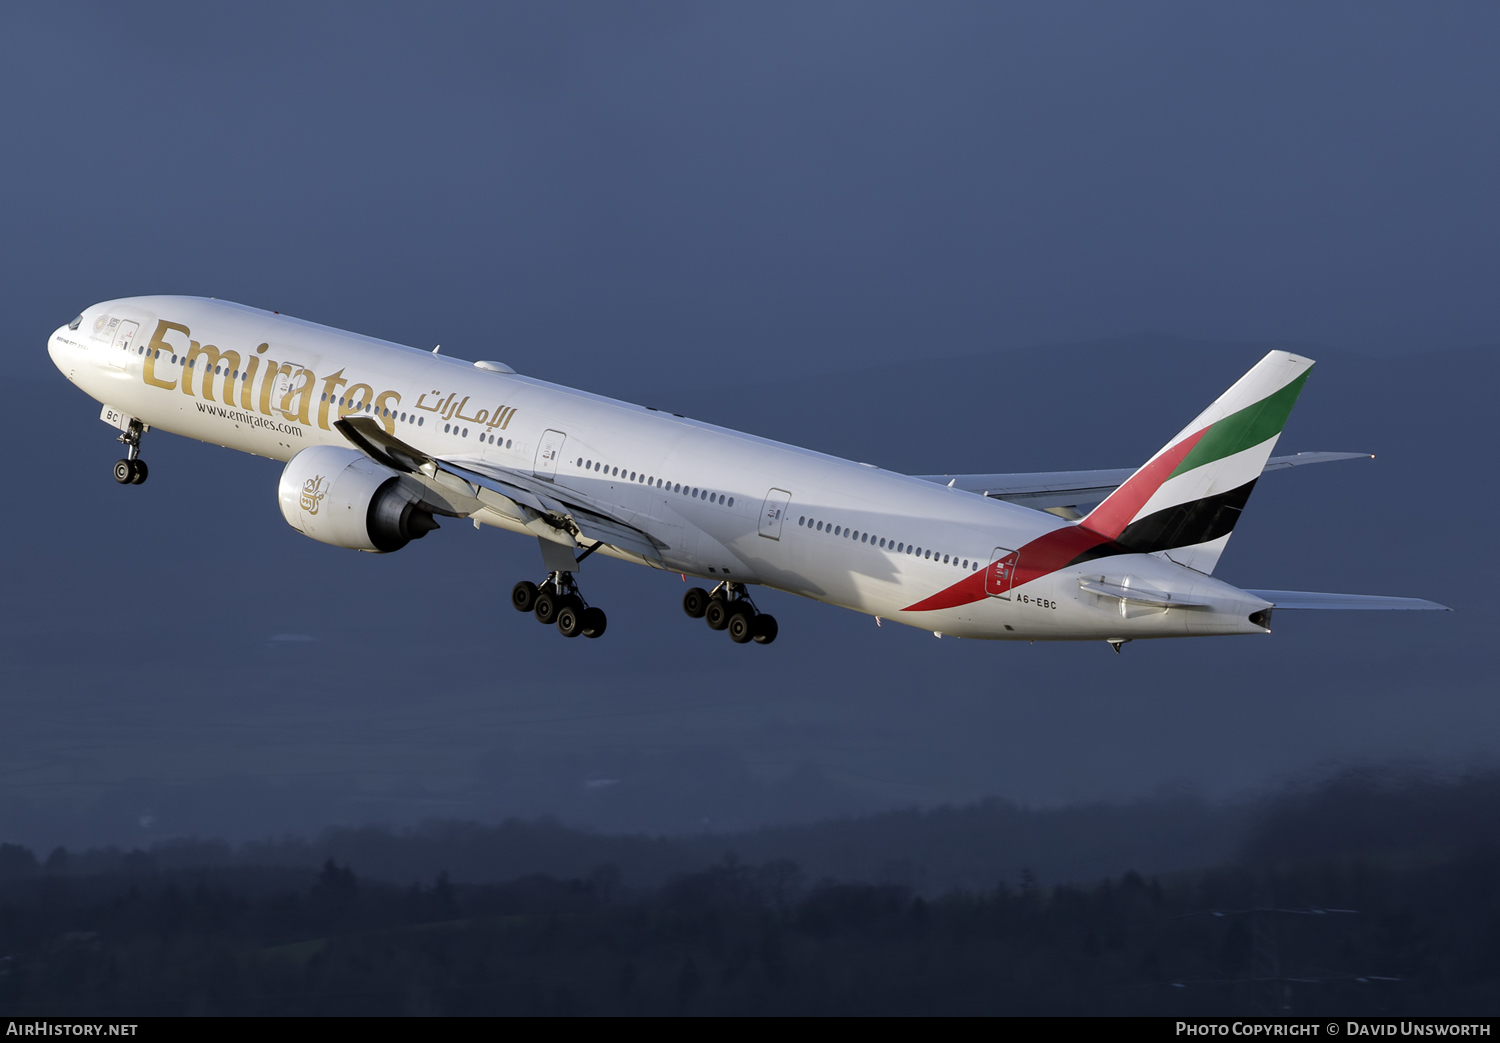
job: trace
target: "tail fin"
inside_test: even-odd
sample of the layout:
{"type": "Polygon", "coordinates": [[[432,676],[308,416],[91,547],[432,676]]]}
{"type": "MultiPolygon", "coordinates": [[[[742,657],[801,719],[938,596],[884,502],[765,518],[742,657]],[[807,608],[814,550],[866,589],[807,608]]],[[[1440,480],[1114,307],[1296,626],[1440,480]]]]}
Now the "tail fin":
{"type": "Polygon", "coordinates": [[[1136,553],[1166,552],[1173,561],[1205,573],[1211,573],[1308,377],[1314,361],[1283,351],[1270,352],[1078,524],[1110,539],[1136,553]]]}

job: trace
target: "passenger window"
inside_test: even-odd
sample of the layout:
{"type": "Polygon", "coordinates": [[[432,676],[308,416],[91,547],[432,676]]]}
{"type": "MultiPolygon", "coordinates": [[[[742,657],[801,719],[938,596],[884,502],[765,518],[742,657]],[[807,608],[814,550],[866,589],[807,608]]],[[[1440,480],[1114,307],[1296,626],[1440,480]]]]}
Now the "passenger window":
{"type": "Polygon", "coordinates": [[[417,424],[419,427],[424,425],[425,418],[417,418],[417,424]]]}
{"type": "Polygon", "coordinates": [[[728,506],[733,508],[734,502],[734,498],[730,497],[728,501],[728,506]]]}

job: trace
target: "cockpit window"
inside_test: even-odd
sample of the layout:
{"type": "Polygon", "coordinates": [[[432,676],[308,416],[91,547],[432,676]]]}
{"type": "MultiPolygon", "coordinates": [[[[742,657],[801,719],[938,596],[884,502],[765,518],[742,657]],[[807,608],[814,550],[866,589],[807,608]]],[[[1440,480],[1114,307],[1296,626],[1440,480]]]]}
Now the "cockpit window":
{"type": "Polygon", "coordinates": [[[78,330],[82,322],[83,316],[80,314],[69,323],[67,328],[71,330],[78,330]]]}

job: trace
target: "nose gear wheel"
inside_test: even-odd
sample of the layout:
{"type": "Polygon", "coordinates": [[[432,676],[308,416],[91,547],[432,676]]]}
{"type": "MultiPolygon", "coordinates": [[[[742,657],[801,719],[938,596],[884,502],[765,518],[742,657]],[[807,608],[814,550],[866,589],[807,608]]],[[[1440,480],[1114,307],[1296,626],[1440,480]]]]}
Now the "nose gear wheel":
{"type": "Polygon", "coordinates": [[[139,485],[145,482],[149,474],[149,470],[144,460],[139,459],[140,440],[145,428],[138,420],[132,420],[128,428],[121,433],[117,440],[125,444],[127,448],[127,457],[116,462],[113,468],[113,476],[118,483],[124,485],[139,485]]]}

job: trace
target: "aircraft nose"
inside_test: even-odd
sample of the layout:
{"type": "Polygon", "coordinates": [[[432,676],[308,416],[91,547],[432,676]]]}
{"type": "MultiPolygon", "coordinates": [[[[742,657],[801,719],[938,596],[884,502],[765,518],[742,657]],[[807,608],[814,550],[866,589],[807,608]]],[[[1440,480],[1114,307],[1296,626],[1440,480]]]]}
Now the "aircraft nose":
{"type": "Polygon", "coordinates": [[[70,376],[76,358],[77,348],[71,344],[72,338],[71,333],[77,329],[80,320],[75,319],[73,323],[62,325],[48,338],[48,353],[57,368],[65,374],[70,376]]]}

